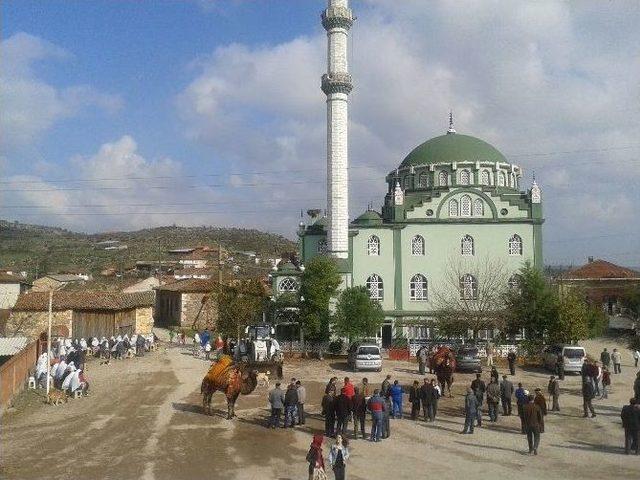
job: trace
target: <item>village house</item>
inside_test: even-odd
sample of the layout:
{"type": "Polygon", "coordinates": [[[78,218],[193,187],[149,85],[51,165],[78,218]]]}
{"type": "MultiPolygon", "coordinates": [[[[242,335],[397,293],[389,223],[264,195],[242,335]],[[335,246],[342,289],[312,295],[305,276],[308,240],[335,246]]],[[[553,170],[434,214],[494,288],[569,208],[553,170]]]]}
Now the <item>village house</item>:
{"type": "Polygon", "coordinates": [[[155,313],[155,324],[162,327],[169,327],[173,326],[188,327],[195,326],[199,328],[207,327],[211,328],[215,326],[218,316],[218,308],[213,293],[218,288],[218,283],[210,279],[195,279],[191,278],[177,281],[156,288],[155,313]]]}
{"type": "Polygon", "coordinates": [[[78,274],[47,274],[33,281],[33,291],[45,292],[51,290],[59,290],[70,284],[84,283],[92,278],[88,275],[78,274]]]}
{"type": "MultiPolygon", "coordinates": [[[[53,295],[53,303],[52,307],[54,334],[73,338],[106,337],[120,334],[151,333],[153,326],[153,311],[154,297],[153,292],[123,293],[116,293],[97,291],[55,291],[53,295]]],[[[48,318],[49,293],[32,291],[20,295],[10,315],[5,328],[7,336],[15,336],[20,335],[32,338],[38,337],[47,330],[48,318]]]]}
{"type": "Polygon", "coordinates": [[[0,310],[13,308],[20,294],[25,292],[29,289],[30,285],[24,277],[18,276],[11,273],[0,272],[0,310]]]}

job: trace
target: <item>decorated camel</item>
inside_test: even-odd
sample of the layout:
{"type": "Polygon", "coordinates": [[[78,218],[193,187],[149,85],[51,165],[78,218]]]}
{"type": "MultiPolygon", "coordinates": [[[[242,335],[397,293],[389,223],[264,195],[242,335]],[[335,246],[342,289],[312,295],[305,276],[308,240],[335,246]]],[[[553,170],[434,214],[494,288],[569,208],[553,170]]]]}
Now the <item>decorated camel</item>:
{"type": "Polygon", "coordinates": [[[453,374],[456,368],[456,360],[454,351],[450,348],[446,346],[441,346],[431,356],[430,361],[436,374],[437,379],[441,387],[442,393],[444,395],[446,386],[450,397],[452,397],[451,388],[453,381],[453,374]]]}
{"type": "Polygon", "coordinates": [[[257,385],[257,371],[252,369],[247,365],[242,363],[235,364],[230,356],[223,355],[217,362],[213,364],[204,378],[201,385],[201,393],[203,396],[203,408],[206,413],[211,414],[211,402],[213,394],[217,391],[223,392],[226,395],[228,411],[227,418],[232,419],[235,415],[234,409],[236,400],[240,394],[247,395],[254,391],[257,385]]]}

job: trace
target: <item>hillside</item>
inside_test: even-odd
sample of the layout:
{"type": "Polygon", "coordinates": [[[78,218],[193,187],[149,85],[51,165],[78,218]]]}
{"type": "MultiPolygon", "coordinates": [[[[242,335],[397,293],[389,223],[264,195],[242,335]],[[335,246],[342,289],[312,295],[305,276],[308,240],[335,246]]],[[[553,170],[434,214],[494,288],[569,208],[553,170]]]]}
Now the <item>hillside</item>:
{"type": "Polygon", "coordinates": [[[228,251],[253,251],[262,256],[275,257],[282,253],[296,251],[296,243],[282,236],[249,229],[204,227],[182,227],[172,226],[144,229],[136,231],[93,234],[78,233],[59,228],[25,224],[0,220],[0,268],[20,271],[25,270],[33,277],[44,272],[54,272],[82,270],[97,273],[107,267],[113,267],[119,270],[125,270],[133,266],[136,260],[159,260],[170,259],[167,250],[173,248],[212,245],[218,241],[228,251]],[[107,250],[96,248],[96,243],[115,239],[128,247],[123,250],[107,250]]]}

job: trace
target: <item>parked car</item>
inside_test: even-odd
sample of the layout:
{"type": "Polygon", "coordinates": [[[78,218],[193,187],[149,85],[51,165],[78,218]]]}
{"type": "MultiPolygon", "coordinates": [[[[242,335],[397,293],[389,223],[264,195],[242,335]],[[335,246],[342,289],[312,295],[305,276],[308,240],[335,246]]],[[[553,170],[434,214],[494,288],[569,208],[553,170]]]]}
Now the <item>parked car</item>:
{"type": "Polygon", "coordinates": [[[471,371],[480,373],[482,370],[481,362],[478,351],[478,348],[474,346],[461,346],[456,351],[456,362],[458,371],[471,371]]]}
{"type": "Polygon", "coordinates": [[[374,370],[380,372],[382,369],[382,360],[381,349],[376,343],[368,342],[356,342],[349,347],[347,360],[349,367],[353,369],[354,373],[360,370],[374,370]]]}
{"type": "Polygon", "coordinates": [[[559,355],[562,355],[564,362],[564,372],[569,373],[573,372],[580,373],[586,356],[586,351],[582,346],[576,345],[568,345],[559,344],[546,347],[543,351],[543,366],[549,370],[558,373],[557,363],[559,355]]]}

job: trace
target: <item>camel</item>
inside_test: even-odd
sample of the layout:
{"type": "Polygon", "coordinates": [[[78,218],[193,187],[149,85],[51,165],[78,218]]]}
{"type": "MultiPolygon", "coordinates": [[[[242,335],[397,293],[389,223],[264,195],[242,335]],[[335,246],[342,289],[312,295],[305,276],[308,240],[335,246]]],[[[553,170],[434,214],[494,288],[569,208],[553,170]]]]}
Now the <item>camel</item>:
{"type": "Polygon", "coordinates": [[[435,352],[430,360],[434,366],[434,370],[442,391],[442,395],[444,395],[446,386],[450,398],[452,398],[451,387],[453,383],[453,374],[456,368],[456,361],[454,352],[448,347],[444,346],[441,347],[435,352]]]}
{"type": "Polygon", "coordinates": [[[213,394],[217,391],[223,392],[226,396],[228,412],[227,419],[231,419],[235,416],[235,402],[240,394],[247,395],[254,391],[257,385],[257,371],[249,368],[249,366],[243,363],[235,364],[230,356],[223,355],[217,362],[213,364],[204,378],[201,385],[201,393],[203,396],[203,409],[206,413],[211,414],[211,402],[213,394]]]}

